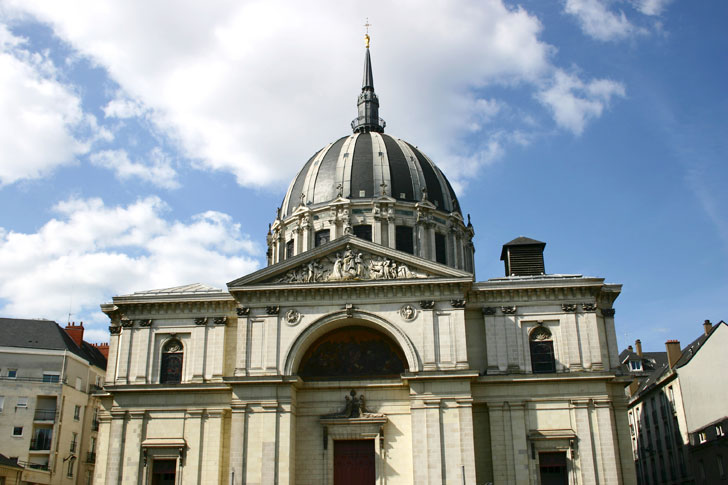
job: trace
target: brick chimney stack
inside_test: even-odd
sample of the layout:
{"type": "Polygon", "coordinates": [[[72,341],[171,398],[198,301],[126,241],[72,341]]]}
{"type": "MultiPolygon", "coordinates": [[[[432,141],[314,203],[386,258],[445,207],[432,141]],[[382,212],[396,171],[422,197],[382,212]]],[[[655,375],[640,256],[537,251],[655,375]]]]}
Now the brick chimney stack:
{"type": "Polygon", "coordinates": [[[635,347],[637,355],[641,357],[643,356],[641,341],[642,340],[638,339],[635,342],[635,347]]]}
{"type": "Polygon", "coordinates": [[[709,334],[712,329],[712,325],[710,321],[706,319],[703,324],[705,335],[709,335],[709,334]]]}
{"type": "Polygon", "coordinates": [[[100,344],[91,344],[98,350],[102,353],[107,360],[108,360],[109,348],[109,344],[107,343],[102,343],[100,344]]]}
{"type": "Polygon", "coordinates": [[[76,344],[80,348],[82,344],[84,332],[83,322],[80,322],[79,325],[75,325],[75,322],[72,322],[66,326],[65,329],[66,332],[69,336],[76,344]]]}
{"type": "Polygon", "coordinates": [[[680,358],[682,354],[679,340],[668,340],[665,344],[666,347],[668,362],[671,370],[675,365],[680,358]]]}

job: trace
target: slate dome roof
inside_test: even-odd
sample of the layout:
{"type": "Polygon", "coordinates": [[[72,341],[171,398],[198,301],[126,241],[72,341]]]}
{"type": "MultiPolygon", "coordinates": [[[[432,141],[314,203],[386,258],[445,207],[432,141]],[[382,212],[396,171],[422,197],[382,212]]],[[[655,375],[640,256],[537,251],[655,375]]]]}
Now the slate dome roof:
{"type": "Polygon", "coordinates": [[[445,212],[461,212],[455,193],[448,180],[432,161],[417,148],[405,141],[383,133],[365,132],[343,137],[316,152],[308,161],[292,182],[285,197],[281,217],[289,216],[302,202],[301,194],[306,205],[320,205],[335,200],[339,194],[349,199],[369,199],[386,195],[402,201],[417,202],[422,200],[424,187],[428,200],[445,212]]]}
{"type": "Polygon", "coordinates": [[[307,162],[291,183],[282,204],[280,217],[284,218],[292,214],[302,203],[308,206],[319,206],[335,200],[340,196],[350,199],[371,199],[385,195],[401,201],[420,202],[424,194],[440,211],[462,213],[455,194],[448,180],[435,164],[416,147],[406,141],[384,134],[385,123],[378,115],[379,102],[374,87],[369,48],[367,43],[362,91],[358,98],[358,117],[352,121],[353,134],[339,139],[316,152],[307,162]]]}

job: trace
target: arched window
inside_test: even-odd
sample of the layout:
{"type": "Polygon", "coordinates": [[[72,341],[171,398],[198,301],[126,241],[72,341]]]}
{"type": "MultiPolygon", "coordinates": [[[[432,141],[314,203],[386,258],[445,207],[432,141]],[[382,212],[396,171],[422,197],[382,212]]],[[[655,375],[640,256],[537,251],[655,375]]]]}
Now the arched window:
{"type": "Polygon", "coordinates": [[[407,370],[407,361],[399,346],[389,337],[380,332],[364,326],[349,326],[334,330],[322,336],[308,348],[300,364],[298,374],[305,380],[375,379],[397,377],[407,370]]]}
{"type": "Polygon", "coordinates": [[[183,365],[183,357],[184,355],[182,343],[177,339],[170,339],[164,346],[162,350],[162,354],[160,378],[160,383],[177,383],[181,382],[183,365]]]}
{"type": "Polygon", "coordinates": [[[555,372],[555,362],[552,335],[547,327],[539,326],[530,332],[530,350],[532,369],[534,373],[551,373],[555,372]]]}

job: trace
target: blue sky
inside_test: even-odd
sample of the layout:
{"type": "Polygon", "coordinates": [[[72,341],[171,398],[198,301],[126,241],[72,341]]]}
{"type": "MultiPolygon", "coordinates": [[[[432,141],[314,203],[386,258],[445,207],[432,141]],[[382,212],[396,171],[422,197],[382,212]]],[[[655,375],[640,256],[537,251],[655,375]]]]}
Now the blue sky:
{"type": "Polygon", "coordinates": [[[728,317],[728,169],[727,4],[721,1],[617,0],[402,2],[214,2],[52,2],[3,0],[0,4],[0,308],[1,316],[84,321],[91,341],[106,341],[108,320],[97,306],[117,294],[198,282],[219,286],[264,265],[266,231],[292,177],[315,150],[348,133],[362,76],[364,18],[370,18],[375,83],[388,133],[409,140],[436,161],[457,188],[463,210],[473,215],[478,280],[501,276],[500,245],[522,234],[546,242],[546,271],[597,276],[625,286],[615,305],[620,348],[640,337],[646,350],[663,350],[665,340],[675,338],[686,344],[699,335],[704,318],[715,322],[728,317]]]}

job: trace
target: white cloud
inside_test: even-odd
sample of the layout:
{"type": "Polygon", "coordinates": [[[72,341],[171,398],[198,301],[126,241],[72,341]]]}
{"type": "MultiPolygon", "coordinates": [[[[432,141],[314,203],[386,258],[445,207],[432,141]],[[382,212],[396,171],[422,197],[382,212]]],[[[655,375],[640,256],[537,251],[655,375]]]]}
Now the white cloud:
{"type": "Polygon", "coordinates": [[[126,180],[132,178],[138,178],[149,183],[163,188],[172,189],[179,187],[176,172],[172,166],[170,158],[160,148],[155,148],[148,153],[146,162],[132,162],[125,150],[105,150],[91,154],[89,158],[91,163],[114,171],[119,180],[126,180]]]}
{"type": "Polygon", "coordinates": [[[109,133],[98,128],[95,118],[83,112],[80,99],[71,89],[57,81],[52,63],[40,54],[32,54],[22,48],[23,40],[12,35],[4,26],[0,24],[0,185],[9,184],[22,179],[42,177],[58,166],[74,162],[77,155],[87,152],[92,139],[99,136],[109,137],[109,133]],[[78,131],[86,132],[80,137],[78,131]]]}
{"type": "Polygon", "coordinates": [[[661,14],[667,6],[672,0],[634,0],[635,7],[639,10],[642,14],[650,16],[657,16],[661,14]]]}
{"type": "Polygon", "coordinates": [[[0,313],[7,316],[34,318],[43,316],[61,322],[71,305],[74,314],[101,325],[107,321],[98,311],[98,303],[109,300],[112,295],[145,289],[168,287],[197,282],[201,282],[222,287],[228,281],[256,269],[258,264],[253,258],[259,256],[259,249],[242,233],[239,225],[227,214],[210,211],[196,215],[189,221],[169,221],[164,218],[165,204],[158,198],[150,197],[126,206],[107,207],[100,199],[69,199],[54,206],[59,217],[47,221],[36,233],[20,233],[0,228],[0,300],[0,313]]]}
{"type": "Polygon", "coordinates": [[[552,79],[547,86],[539,92],[536,96],[540,102],[551,110],[558,125],[578,135],[582,133],[586,124],[589,120],[600,116],[613,97],[625,97],[625,88],[621,83],[606,79],[595,79],[586,83],[574,74],[567,73],[562,70],[556,70],[552,79]]]}
{"type": "Polygon", "coordinates": [[[115,98],[111,100],[102,108],[106,118],[118,118],[123,119],[142,116],[145,111],[144,107],[138,101],[131,99],[120,92],[117,92],[115,98]]]}
{"type": "Polygon", "coordinates": [[[416,143],[437,160],[463,155],[457,137],[474,125],[489,123],[488,110],[482,110],[475,90],[493,83],[533,83],[550,70],[549,56],[555,49],[539,39],[542,27],[538,19],[523,9],[506,7],[501,0],[472,0],[460,3],[438,2],[425,9],[414,0],[393,3],[382,0],[361,5],[328,0],[317,3],[316,7],[300,2],[270,1],[197,3],[125,1],[99,3],[92,0],[76,2],[6,1],[7,11],[33,17],[52,26],[59,37],[106,70],[124,94],[105,105],[106,117],[144,116],[179,143],[183,154],[208,169],[234,172],[240,184],[256,186],[286,182],[313,151],[349,131],[349,122],[355,115],[363,58],[362,29],[359,20],[368,16],[374,24],[372,46],[375,78],[389,132],[416,143]]]}
{"type": "Polygon", "coordinates": [[[575,16],[583,32],[588,35],[602,41],[610,41],[623,39],[638,31],[622,11],[616,13],[609,10],[605,1],[601,0],[566,0],[564,11],[569,14],[575,16]]]}

